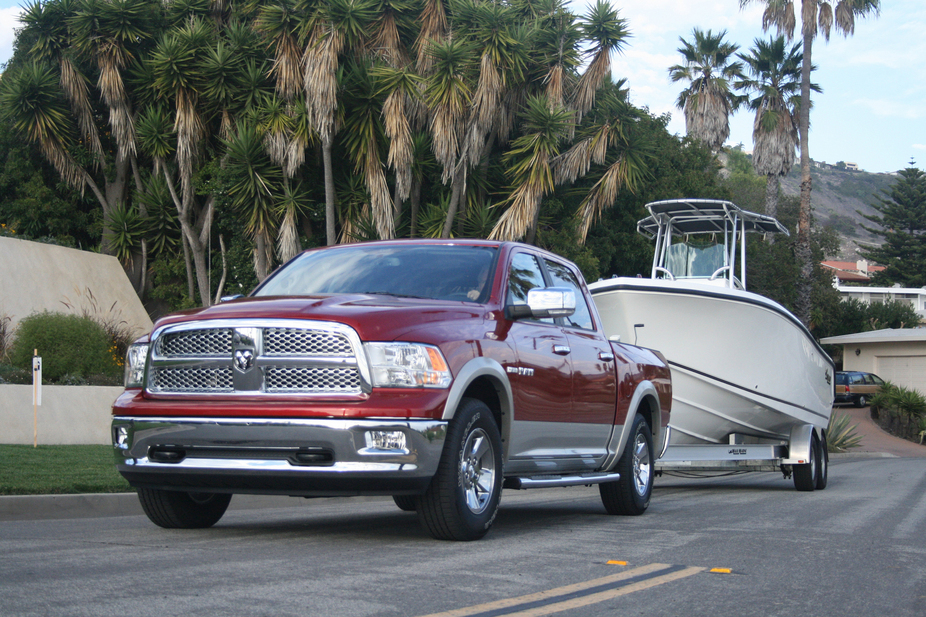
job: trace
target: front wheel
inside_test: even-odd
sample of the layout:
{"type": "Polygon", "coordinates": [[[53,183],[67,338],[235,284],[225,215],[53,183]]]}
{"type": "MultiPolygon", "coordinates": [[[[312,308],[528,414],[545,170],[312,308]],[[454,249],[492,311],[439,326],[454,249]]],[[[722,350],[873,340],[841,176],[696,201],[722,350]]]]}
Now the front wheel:
{"type": "Polygon", "coordinates": [[[474,399],[464,399],[450,425],[439,467],[426,492],[416,501],[419,519],[428,532],[438,539],[470,541],[483,537],[492,525],[499,507],[503,476],[503,464],[501,442],[498,428],[489,408],[481,401],[474,399]]]}
{"type": "Polygon", "coordinates": [[[231,500],[232,494],[204,493],[196,493],[143,488],[138,488],[139,500],[145,513],[152,522],[161,527],[179,529],[208,528],[218,522],[224,514],[231,500]]]}
{"type": "Polygon", "coordinates": [[[619,461],[616,469],[621,476],[618,481],[599,484],[599,490],[603,504],[609,514],[626,515],[639,515],[644,513],[650,502],[653,485],[653,470],[654,456],[651,431],[647,422],[642,416],[637,415],[634,419],[630,438],[619,461]]]}

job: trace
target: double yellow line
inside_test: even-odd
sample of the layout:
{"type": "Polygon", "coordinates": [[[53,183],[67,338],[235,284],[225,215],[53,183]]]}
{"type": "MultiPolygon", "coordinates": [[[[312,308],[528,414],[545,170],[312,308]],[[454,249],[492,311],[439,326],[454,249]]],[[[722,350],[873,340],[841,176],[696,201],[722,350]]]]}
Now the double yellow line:
{"type": "Polygon", "coordinates": [[[507,616],[532,617],[548,615],[567,610],[580,608],[691,576],[705,570],[703,567],[688,567],[665,564],[653,563],[604,577],[531,594],[429,615],[423,617],[482,617],[507,616]]]}

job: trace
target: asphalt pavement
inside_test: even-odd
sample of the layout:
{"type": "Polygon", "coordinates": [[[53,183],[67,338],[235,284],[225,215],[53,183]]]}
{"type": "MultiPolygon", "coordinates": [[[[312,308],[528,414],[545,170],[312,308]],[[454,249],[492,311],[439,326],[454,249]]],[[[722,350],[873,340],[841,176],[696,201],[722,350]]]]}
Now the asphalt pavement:
{"type": "MultiPolygon", "coordinates": [[[[135,493],[104,494],[0,496],[0,521],[94,518],[143,515],[142,510],[135,493]]],[[[843,454],[831,454],[830,459],[851,458],[926,458],[926,445],[921,445],[895,437],[887,433],[871,420],[868,408],[836,407],[833,413],[849,415],[862,439],[859,447],[843,454]]],[[[293,507],[305,505],[303,500],[290,497],[249,495],[236,495],[231,502],[230,511],[266,508],[293,507]]]]}

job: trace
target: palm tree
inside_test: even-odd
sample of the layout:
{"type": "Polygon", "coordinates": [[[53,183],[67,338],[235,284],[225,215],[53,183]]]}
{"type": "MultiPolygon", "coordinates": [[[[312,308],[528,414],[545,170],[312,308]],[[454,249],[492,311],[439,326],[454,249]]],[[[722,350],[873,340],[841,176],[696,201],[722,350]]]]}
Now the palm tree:
{"type": "Polygon", "coordinates": [[[505,153],[503,160],[511,165],[509,172],[514,188],[508,200],[511,204],[497,223],[490,236],[494,239],[515,240],[522,238],[536,220],[542,197],[554,190],[554,175],[551,162],[560,152],[560,144],[565,140],[572,123],[572,113],[564,108],[551,109],[546,97],[539,96],[528,99],[524,122],[524,134],[513,141],[511,149],[505,153]]]}
{"type": "MultiPolygon", "coordinates": [[[[812,43],[820,29],[828,41],[833,28],[847,36],[854,34],[855,18],[880,13],[880,0],[801,0],[802,45],[803,55],[801,73],[801,103],[799,109],[799,124],[801,163],[801,195],[796,252],[801,268],[795,311],[799,319],[806,324],[810,323],[812,277],[814,265],[812,258],[810,242],[812,180],[810,173],[809,140],[809,126],[812,56],[812,43]]],[[[795,15],[796,0],[740,0],[740,7],[759,1],[767,6],[763,14],[763,27],[766,31],[774,25],[779,34],[785,34],[789,40],[793,39],[796,22],[795,15]]]]}
{"type": "Polygon", "coordinates": [[[592,46],[588,53],[593,58],[579,81],[572,103],[578,114],[575,123],[581,122],[582,116],[590,110],[595,101],[595,94],[605,77],[611,74],[611,63],[610,59],[612,52],[620,52],[630,34],[625,20],[618,17],[618,11],[602,0],[597,0],[596,5],[591,8],[582,26],[586,38],[592,42],[592,46]]]}
{"type": "MultiPolygon", "coordinates": [[[[802,57],[799,42],[787,49],[783,35],[767,41],[756,39],[749,54],[738,54],[748,68],[750,75],[736,84],[737,88],[756,95],[749,101],[749,107],[755,111],[753,130],[753,165],[757,173],[767,177],[765,207],[766,215],[776,217],[780,178],[790,172],[795,160],[795,153],[798,142],[798,112],[800,105],[800,76],[802,57]]],[[[822,92],[818,85],[811,84],[813,91],[822,92]]]]}
{"type": "Polygon", "coordinates": [[[690,85],[681,92],[677,100],[677,107],[684,110],[687,134],[692,138],[701,142],[715,152],[719,152],[729,135],[729,116],[742,102],[742,98],[733,93],[732,84],[733,80],[742,78],[742,63],[731,61],[739,46],[723,41],[726,34],[725,30],[715,35],[711,30],[704,31],[694,27],[692,43],[680,37],[682,45],[678,50],[684,58],[684,64],[674,65],[668,69],[673,82],[688,81],[690,85]]]}

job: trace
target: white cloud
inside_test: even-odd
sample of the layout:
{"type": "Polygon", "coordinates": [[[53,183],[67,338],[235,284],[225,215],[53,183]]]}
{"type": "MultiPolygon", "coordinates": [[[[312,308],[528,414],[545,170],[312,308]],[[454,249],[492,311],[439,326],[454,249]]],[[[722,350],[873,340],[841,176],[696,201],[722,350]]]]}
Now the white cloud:
{"type": "Polygon", "coordinates": [[[912,147],[915,149],[922,150],[926,150],[926,144],[912,144],[912,147]]]}
{"type": "Polygon", "coordinates": [[[21,27],[19,21],[19,17],[22,12],[21,7],[13,6],[15,7],[0,8],[0,65],[6,63],[12,56],[15,37],[15,30],[21,27]]]}
{"type": "Polygon", "coordinates": [[[922,104],[908,103],[904,103],[893,100],[883,99],[857,99],[852,102],[868,109],[876,116],[913,120],[926,116],[926,111],[922,104]]]}

